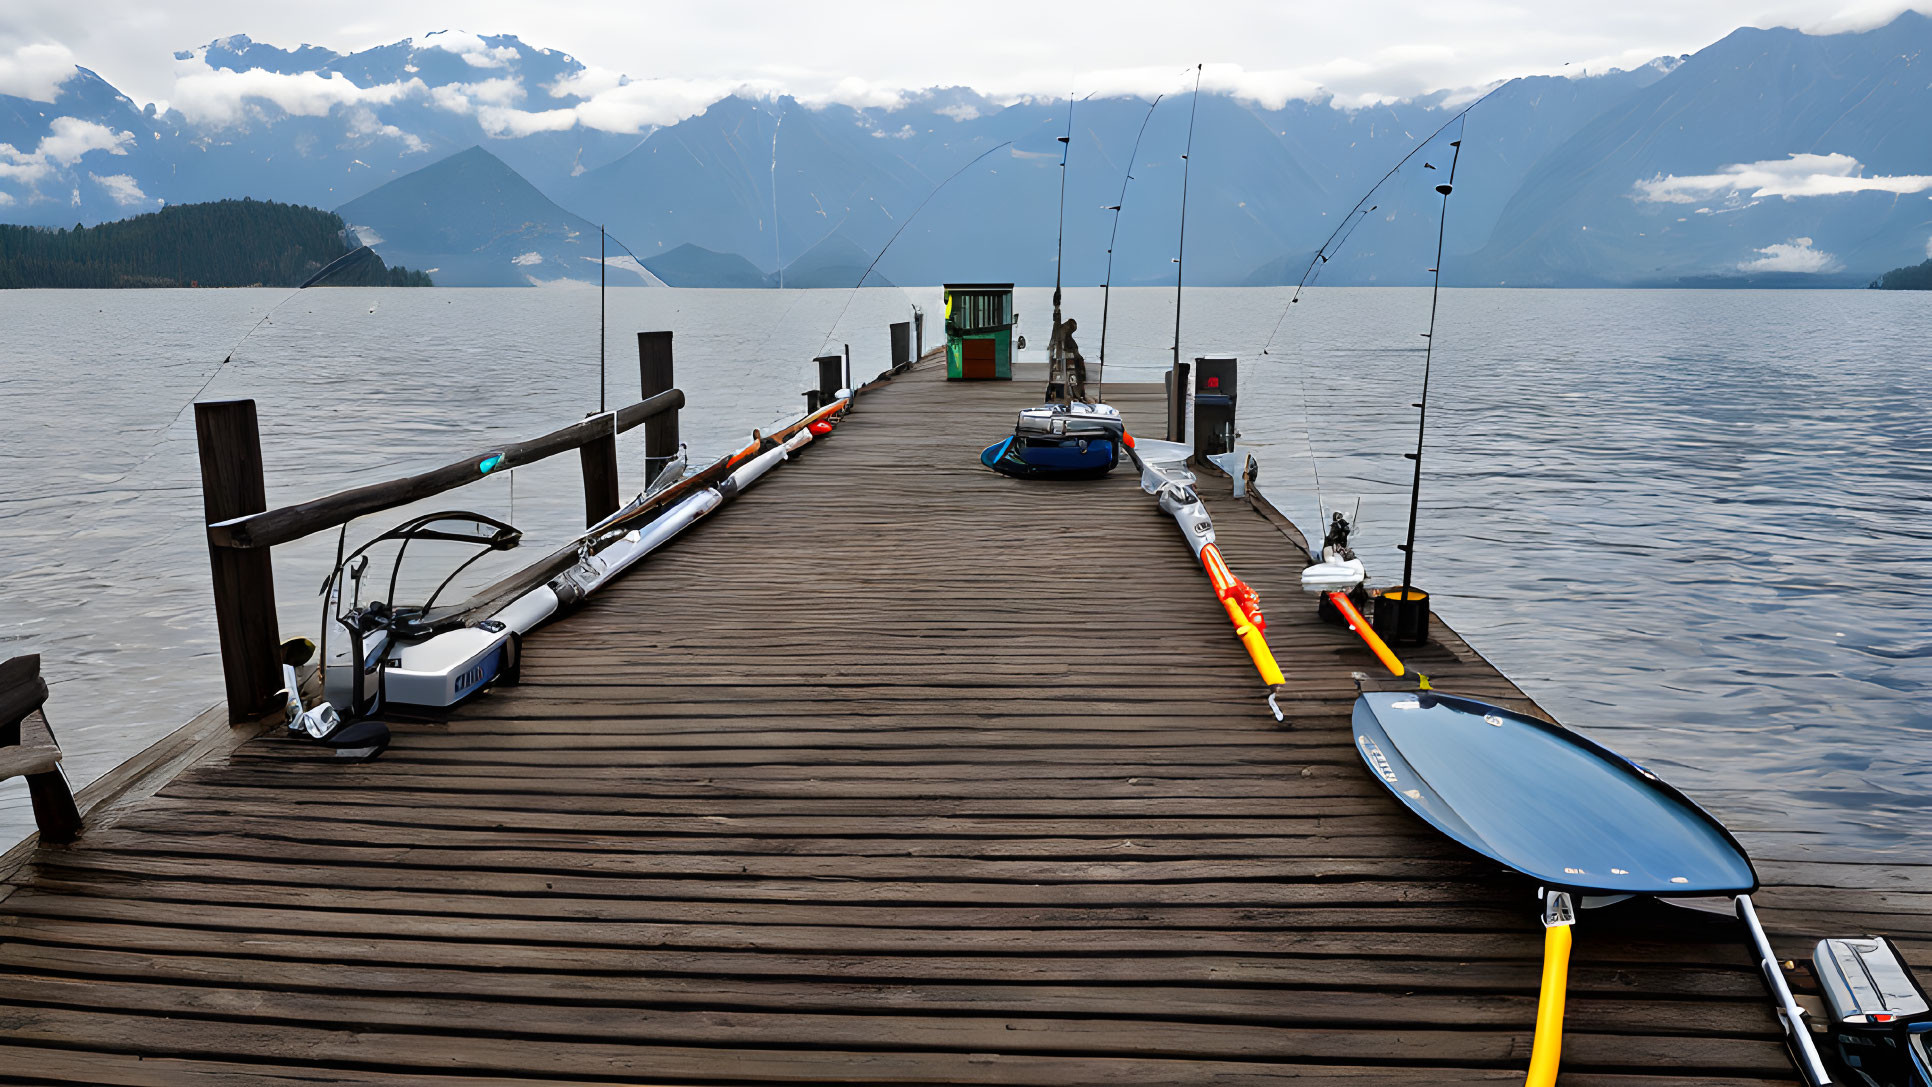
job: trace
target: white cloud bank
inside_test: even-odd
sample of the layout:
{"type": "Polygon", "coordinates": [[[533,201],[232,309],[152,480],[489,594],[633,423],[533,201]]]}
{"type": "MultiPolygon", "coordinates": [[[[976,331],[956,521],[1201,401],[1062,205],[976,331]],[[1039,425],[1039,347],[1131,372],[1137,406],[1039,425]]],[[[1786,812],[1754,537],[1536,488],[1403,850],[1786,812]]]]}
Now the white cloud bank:
{"type": "Polygon", "coordinates": [[[1680,176],[1663,174],[1635,183],[1637,199],[1647,202],[1686,204],[1712,199],[1745,196],[1755,199],[1775,197],[1791,199],[1872,191],[1903,194],[1932,190],[1932,175],[1862,176],[1862,165],[1850,155],[1836,154],[1792,154],[1786,159],[1725,166],[1717,174],[1680,176]]]}
{"type": "Polygon", "coordinates": [[[1783,243],[1776,243],[1757,250],[1760,255],[1757,259],[1742,262],[1736,267],[1743,272],[1775,272],[1826,273],[1840,270],[1843,266],[1834,255],[1813,248],[1813,239],[1808,237],[1795,237],[1783,243]]]}
{"type": "Polygon", "coordinates": [[[360,87],[338,71],[325,76],[312,72],[285,74],[258,68],[241,71],[213,68],[198,56],[179,62],[169,105],[198,123],[233,125],[245,117],[244,103],[251,98],[270,102],[289,114],[301,116],[325,116],[335,107],[384,105],[425,89],[419,80],[360,87]]]}
{"type": "Polygon", "coordinates": [[[52,172],[53,167],[73,165],[90,151],[105,151],[114,155],[125,155],[127,146],[136,140],[132,132],[116,132],[107,126],[73,117],[60,117],[51,122],[51,133],[41,138],[34,151],[24,152],[10,144],[0,143],[0,179],[32,184],[52,172]]]}
{"type": "Polygon", "coordinates": [[[49,42],[21,45],[8,53],[0,53],[0,94],[25,98],[36,101],[51,102],[57,98],[59,87],[77,73],[73,52],[63,45],[49,42]]]}

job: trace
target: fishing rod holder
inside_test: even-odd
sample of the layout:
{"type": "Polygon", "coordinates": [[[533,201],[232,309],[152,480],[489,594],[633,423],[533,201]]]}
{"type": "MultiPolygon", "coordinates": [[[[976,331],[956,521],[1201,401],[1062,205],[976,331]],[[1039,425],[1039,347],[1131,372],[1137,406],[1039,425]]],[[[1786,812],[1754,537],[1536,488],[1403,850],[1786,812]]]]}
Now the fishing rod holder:
{"type": "Polygon", "coordinates": [[[1233,452],[1239,433],[1236,423],[1239,360],[1234,355],[1210,355],[1176,363],[1166,376],[1168,441],[1191,443],[1194,457],[1203,460],[1233,452]]]}
{"type": "Polygon", "coordinates": [[[1429,593],[1413,587],[1397,585],[1384,590],[1374,598],[1373,629],[1390,646],[1410,648],[1426,645],[1429,639],[1431,609],[1429,593]]]}

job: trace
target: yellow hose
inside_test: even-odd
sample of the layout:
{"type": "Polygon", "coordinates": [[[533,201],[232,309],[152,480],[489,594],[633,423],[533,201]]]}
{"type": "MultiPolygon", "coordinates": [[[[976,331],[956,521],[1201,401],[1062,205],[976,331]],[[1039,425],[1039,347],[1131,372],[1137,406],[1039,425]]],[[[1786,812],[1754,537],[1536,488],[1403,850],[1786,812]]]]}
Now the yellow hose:
{"type": "Polygon", "coordinates": [[[1526,1080],[1526,1087],[1552,1087],[1556,1080],[1560,1064],[1568,962],[1572,940],[1570,923],[1559,923],[1546,926],[1544,961],[1531,1060],[1526,1080]]]}
{"type": "Polygon", "coordinates": [[[1262,633],[1249,621],[1239,605],[1232,597],[1224,597],[1221,601],[1235,627],[1239,637],[1266,685],[1273,687],[1285,684],[1285,679],[1262,633]]]}

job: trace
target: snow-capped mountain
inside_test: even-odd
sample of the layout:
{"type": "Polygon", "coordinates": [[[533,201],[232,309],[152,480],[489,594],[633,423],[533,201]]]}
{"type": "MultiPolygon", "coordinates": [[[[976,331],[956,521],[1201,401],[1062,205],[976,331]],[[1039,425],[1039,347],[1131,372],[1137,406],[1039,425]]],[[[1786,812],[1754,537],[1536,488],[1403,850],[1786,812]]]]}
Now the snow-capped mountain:
{"type": "MultiPolygon", "coordinates": [[[[439,283],[510,283],[594,277],[598,223],[647,264],[676,251],[680,271],[729,267],[734,284],[750,280],[747,262],[775,283],[794,264],[828,277],[828,254],[879,254],[878,274],[899,284],[970,278],[1053,281],[1066,100],[995,101],[963,87],[803,101],[764,84],[626,78],[515,38],[449,30],[345,55],[309,44],[287,49],[235,36],[176,54],[176,79],[166,106],[137,104],[84,67],[14,65],[37,75],[0,81],[0,219],[57,226],[111,219],[169,204],[248,195],[339,209],[394,261],[444,270],[439,283]]],[[[1523,78],[1504,85],[1434,139],[1353,216],[1353,204],[1389,168],[1470,102],[1467,92],[1346,109],[1327,98],[1261,101],[1203,92],[1188,167],[1188,281],[1198,283],[1295,282],[1326,241],[1321,283],[1420,283],[1434,257],[1435,186],[1457,171],[1446,274],[1456,282],[1561,284],[1858,280],[1924,258],[1932,231],[1932,19],[1909,13],[1876,30],[1819,37],[1788,29],[1742,30],[1694,55],[1592,76],[1523,78]]],[[[1161,100],[1095,96],[1074,108],[1066,172],[1065,281],[1090,285],[1104,278],[1114,204],[1122,204],[1113,278],[1118,283],[1168,282],[1175,250],[1190,99],[1183,92],[1161,100]]]]}

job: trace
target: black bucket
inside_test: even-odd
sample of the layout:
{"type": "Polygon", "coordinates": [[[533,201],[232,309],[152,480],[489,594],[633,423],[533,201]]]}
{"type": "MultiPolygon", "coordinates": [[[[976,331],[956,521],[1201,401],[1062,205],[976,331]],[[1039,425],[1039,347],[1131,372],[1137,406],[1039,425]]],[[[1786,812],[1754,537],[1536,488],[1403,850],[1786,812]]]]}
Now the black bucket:
{"type": "Polygon", "coordinates": [[[1427,644],[1429,634],[1430,606],[1429,594],[1425,591],[1405,586],[1396,586],[1382,592],[1376,599],[1372,624],[1377,634],[1391,647],[1418,647],[1427,644]]]}

